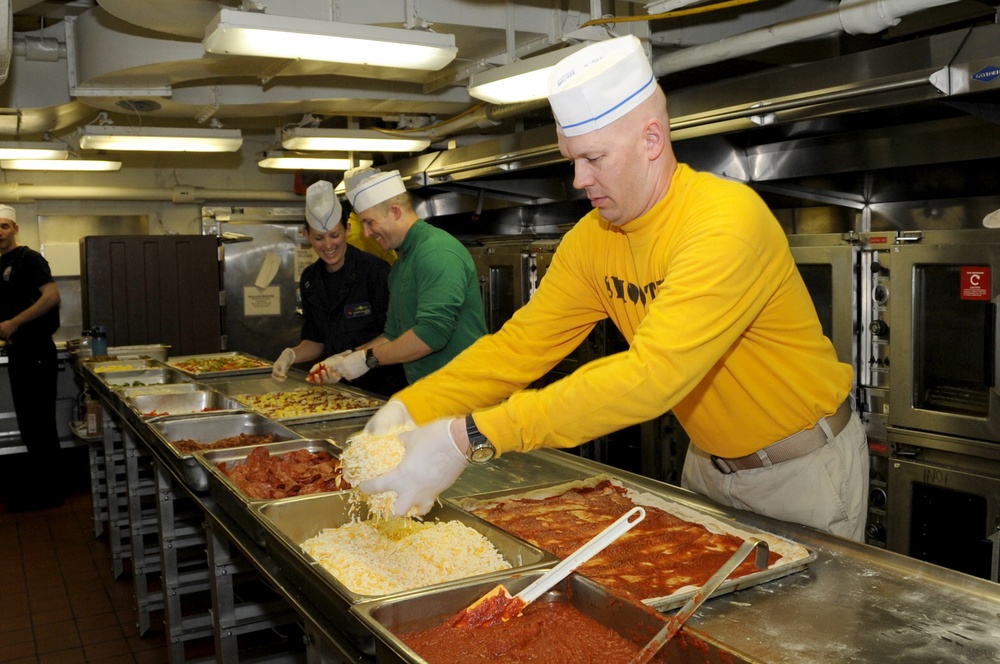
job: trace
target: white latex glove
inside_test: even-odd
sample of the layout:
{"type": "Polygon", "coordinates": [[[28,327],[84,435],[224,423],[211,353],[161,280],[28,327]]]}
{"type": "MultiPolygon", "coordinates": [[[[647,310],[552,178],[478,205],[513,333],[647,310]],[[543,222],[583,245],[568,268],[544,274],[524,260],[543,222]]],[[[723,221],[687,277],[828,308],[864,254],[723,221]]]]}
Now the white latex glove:
{"type": "Polygon", "coordinates": [[[439,494],[454,483],[468,464],[466,456],[460,452],[450,432],[452,418],[438,419],[423,427],[401,433],[399,437],[405,448],[403,460],[391,471],[361,484],[359,488],[365,494],[372,495],[390,490],[398,494],[392,509],[392,516],[403,516],[412,513],[418,515],[426,514],[433,506],[439,494]]]}
{"type": "Polygon", "coordinates": [[[312,366],[307,377],[308,381],[321,384],[338,382],[344,377],[337,368],[340,364],[344,357],[354,352],[349,350],[336,355],[331,356],[320,362],[312,366]]]}
{"type": "Polygon", "coordinates": [[[358,350],[345,355],[335,369],[342,377],[350,380],[354,380],[363,375],[369,371],[365,358],[366,351],[362,350],[358,350]]]}
{"type": "Polygon", "coordinates": [[[285,348],[273,365],[272,372],[272,378],[283,382],[287,377],[288,372],[291,366],[296,361],[296,354],[292,348],[285,348]]]}
{"type": "Polygon", "coordinates": [[[364,428],[364,433],[376,436],[384,435],[391,430],[403,427],[410,429],[416,428],[415,422],[402,402],[397,400],[390,400],[377,411],[367,423],[364,428]]]}

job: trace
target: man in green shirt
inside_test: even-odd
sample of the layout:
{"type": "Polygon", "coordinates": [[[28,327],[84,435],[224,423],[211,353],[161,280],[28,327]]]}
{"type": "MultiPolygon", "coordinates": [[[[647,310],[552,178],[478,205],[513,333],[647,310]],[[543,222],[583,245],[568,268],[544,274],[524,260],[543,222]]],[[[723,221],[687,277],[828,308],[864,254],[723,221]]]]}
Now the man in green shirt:
{"type": "Polygon", "coordinates": [[[442,367],[487,331],[477,272],[468,250],[453,236],[418,217],[398,171],[383,173],[377,171],[360,179],[347,177],[347,196],[355,210],[367,237],[373,238],[385,250],[397,250],[398,257],[389,274],[390,297],[386,325],[382,334],[353,351],[333,356],[315,365],[310,373],[317,382],[335,382],[343,378],[353,380],[375,367],[401,363],[410,384],[442,367]]]}

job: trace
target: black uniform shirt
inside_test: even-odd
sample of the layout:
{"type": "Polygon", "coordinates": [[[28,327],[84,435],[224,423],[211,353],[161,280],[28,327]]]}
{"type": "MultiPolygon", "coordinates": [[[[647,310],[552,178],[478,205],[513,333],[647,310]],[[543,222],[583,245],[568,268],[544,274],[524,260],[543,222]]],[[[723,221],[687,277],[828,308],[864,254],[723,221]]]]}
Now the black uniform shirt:
{"type": "Polygon", "coordinates": [[[390,267],[385,261],[347,245],[344,266],[336,272],[329,272],[323,260],[318,260],[303,271],[299,284],[304,313],[302,338],[324,344],[327,357],[369,342],[383,332],[388,304],[388,275],[390,267]]]}
{"type": "MultiPolygon", "coordinates": [[[[8,320],[33,305],[40,297],[40,287],[54,281],[48,263],[42,255],[26,246],[19,246],[0,257],[0,320],[8,320]]],[[[20,326],[11,339],[15,346],[25,347],[35,341],[51,343],[51,337],[60,326],[59,307],[54,307],[43,315],[20,326]]]]}

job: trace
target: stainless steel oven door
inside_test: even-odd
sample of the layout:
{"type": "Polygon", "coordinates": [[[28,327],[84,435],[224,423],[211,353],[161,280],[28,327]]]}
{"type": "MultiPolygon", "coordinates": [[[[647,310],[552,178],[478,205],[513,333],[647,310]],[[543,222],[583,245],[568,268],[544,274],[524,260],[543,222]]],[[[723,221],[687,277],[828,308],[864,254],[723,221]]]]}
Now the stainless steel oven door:
{"type": "Polygon", "coordinates": [[[997,304],[1000,299],[1000,246],[993,244],[937,244],[894,247],[890,280],[893,302],[890,317],[889,335],[892,340],[889,425],[996,442],[1000,442],[1000,394],[997,390],[997,304]]]}
{"type": "Polygon", "coordinates": [[[888,435],[893,451],[888,470],[888,500],[886,506],[886,543],[888,549],[968,574],[997,581],[1000,552],[1000,455],[992,444],[965,441],[937,435],[903,431],[890,428],[888,435]]]}
{"type": "Polygon", "coordinates": [[[855,334],[858,308],[857,303],[858,292],[857,281],[859,248],[839,243],[833,246],[791,246],[791,252],[813,300],[824,333],[832,342],[840,360],[857,368],[857,338],[855,334]]]}

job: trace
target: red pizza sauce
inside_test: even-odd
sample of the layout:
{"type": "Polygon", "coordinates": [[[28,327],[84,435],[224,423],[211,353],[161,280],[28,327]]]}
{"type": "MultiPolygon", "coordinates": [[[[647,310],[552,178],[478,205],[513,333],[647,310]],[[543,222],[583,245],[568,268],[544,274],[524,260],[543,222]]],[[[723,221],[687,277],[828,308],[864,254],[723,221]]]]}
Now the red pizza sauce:
{"type": "MultiPolygon", "coordinates": [[[[647,506],[644,520],[577,570],[580,573],[619,593],[638,600],[667,596],[685,586],[700,586],[732,556],[742,543],[742,539],[733,535],[712,533],[702,525],[686,521],[663,510],[647,506]]],[[[635,506],[622,487],[604,481],[591,488],[574,489],[557,496],[541,499],[512,499],[485,509],[474,509],[473,514],[561,558],[565,557],[635,506]]],[[[729,578],[736,578],[757,571],[751,557],[739,566],[729,578]]],[[[781,556],[771,550],[768,565],[773,566],[781,556]]]]}
{"type": "Polygon", "coordinates": [[[455,620],[449,619],[443,625],[399,636],[405,643],[430,664],[469,663],[481,662],[511,664],[534,662],[549,664],[627,664],[646,644],[633,642],[587,616],[566,601],[545,601],[539,600],[527,606],[522,615],[498,624],[476,628],[451,626],[455,620]]]}

